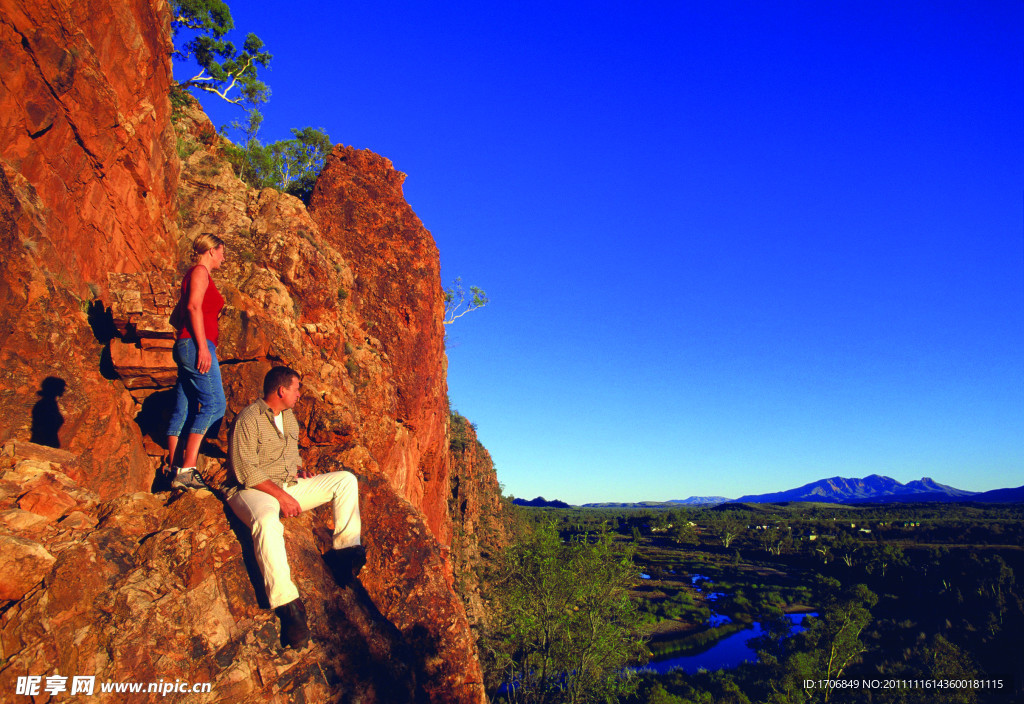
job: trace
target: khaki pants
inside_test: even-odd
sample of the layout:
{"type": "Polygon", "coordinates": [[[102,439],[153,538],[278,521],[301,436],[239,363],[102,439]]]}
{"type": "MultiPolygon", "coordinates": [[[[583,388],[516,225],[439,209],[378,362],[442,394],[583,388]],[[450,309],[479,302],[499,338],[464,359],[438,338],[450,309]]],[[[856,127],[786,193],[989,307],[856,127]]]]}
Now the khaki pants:
{"type": "MultiPolygon", "coordinates": [[[[228,504],[239,518],[251,529],[256,555],[263,577],[271,608],[287,604],[300,596],[292,580],[285,550],[284,532],[280,517],[280,504],[273,496],[257,489],[242,489],[228,500],[228,504]]],[[[329,502],[333,503],[334,523],[333,548],[340,549],[360,544],[361,523],[359,514],[357,481],[354,475],[346,471],[336,471],[309,478],[300,478],[294,485],[283,487],[299,504],[304,512],[329,502]]]]}

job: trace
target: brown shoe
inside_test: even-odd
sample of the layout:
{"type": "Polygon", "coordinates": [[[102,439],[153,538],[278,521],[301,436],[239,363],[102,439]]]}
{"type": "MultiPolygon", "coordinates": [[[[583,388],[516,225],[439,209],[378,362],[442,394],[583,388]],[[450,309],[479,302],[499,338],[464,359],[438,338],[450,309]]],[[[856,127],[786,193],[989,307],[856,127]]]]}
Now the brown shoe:
{"type": "Polygon", "coordinates": [[[281,622],[281,641],[283,647],[290,647],[297,650],[303,648],[308,644],[310,634],[307,623],[305,608],[300,599],[296,599],[286,604],[276,608],[275,611],[281,622]]]}
{"type": "Polygon", "coordinates": [[[333,574],[338,584],[343,586],[353,579],[357,577],[366,562],[366,551],[362,544],[346,548],[331,550],[324,554],[324,560],[333,574]]]}

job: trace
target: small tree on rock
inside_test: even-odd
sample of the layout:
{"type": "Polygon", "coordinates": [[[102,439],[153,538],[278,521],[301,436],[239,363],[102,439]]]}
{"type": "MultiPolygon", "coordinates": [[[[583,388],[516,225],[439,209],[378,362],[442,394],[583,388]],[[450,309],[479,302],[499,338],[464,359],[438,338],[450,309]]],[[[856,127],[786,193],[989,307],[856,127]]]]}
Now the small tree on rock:
{"type": "Polygon", "coordinates": [[[485,306],[489,300],[485,292],[477,286],[471,286],[468,295],[462,283],[461,277],[457,277],[450,288],[445,289],[444,294],[445,311],[444,324],[448,325],[467,314],[485,306]]]}
{"type": "Polygon", "coordinates": [[[293,139],[277,142],[271,145],[280,154],[282,186],[284,191],[308,202],[317,178],[323,168],[325,159],[333,147],[330,137],[323,129],[306,127],[299,130],[292,127],[293,139]]]}

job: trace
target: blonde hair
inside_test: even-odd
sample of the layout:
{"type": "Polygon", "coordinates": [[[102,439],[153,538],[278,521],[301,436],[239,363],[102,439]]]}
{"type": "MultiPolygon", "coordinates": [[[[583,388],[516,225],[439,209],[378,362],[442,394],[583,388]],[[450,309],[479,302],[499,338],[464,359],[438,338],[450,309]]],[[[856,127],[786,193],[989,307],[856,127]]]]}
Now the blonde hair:
{"type": "Polygon", "coordinates": [[[199,234],[193,241],[192,248],[192,260],[197,261],[203,254],[224,244],[223,240],[214,234],[208,233],[199,234]]]}

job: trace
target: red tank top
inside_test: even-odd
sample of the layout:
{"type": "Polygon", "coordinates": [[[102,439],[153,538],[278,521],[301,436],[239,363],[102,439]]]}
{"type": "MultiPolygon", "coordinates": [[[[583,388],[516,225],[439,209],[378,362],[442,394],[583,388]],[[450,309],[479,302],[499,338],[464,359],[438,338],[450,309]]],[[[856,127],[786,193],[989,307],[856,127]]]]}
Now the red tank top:
{"type": "MultiPolygon", "coordinates": [[[[218,316],[226,301],[219,292],[211,276],[202,304],[202,311],[206,338],[216,346],[219,338],[218,316]]],[[[188,284],[191,279],[192,271],[197,267],[193,266],[186,273],[181,286],[181,298],[187,302],[188,296],[188,284]]],[[[189,320],[178,333],[178,339],[193,338],[189,328],[191,324],[189,320]]]]}

